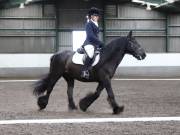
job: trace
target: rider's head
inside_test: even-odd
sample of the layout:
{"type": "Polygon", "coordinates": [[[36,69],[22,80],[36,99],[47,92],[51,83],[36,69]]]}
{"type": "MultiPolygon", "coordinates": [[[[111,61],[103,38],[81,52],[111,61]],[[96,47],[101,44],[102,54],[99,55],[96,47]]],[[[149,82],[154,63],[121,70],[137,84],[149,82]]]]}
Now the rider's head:
{"type": "Polygon", "coordinates": [[[94,21],[98,22],[100,14],[100,12],[98,8],[92,7],[88,12],[88,18],[93,20],[94,21]]]}

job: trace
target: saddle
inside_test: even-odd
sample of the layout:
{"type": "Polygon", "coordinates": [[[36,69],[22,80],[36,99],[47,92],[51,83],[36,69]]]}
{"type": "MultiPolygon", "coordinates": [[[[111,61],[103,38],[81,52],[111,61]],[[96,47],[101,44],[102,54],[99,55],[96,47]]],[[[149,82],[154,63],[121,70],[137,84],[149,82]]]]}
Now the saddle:
{"type": "MultiPolygon", "coordinates": [[[[87,55],[85,50],[83,49],[85,48],[78,48],[74,55],[73,56],[72,61],[75,65],[76,64],[84,65],[84,63],[86,59],[87,55]]],[[[92,64],[93,62],[92,66],[94,66],[99,62],[100,58],[100,49],[96,49],[96,50],[93,57],[93,61],[92,64]]]]}

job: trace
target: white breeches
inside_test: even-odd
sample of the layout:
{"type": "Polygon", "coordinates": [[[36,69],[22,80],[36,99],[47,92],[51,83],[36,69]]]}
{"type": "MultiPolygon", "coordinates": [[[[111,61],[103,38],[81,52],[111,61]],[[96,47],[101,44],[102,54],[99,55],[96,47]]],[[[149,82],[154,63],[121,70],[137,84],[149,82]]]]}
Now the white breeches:
{"type": "Polygon", "coordinates": [[[93,58],[94,54],[94,51],[95,49],[93,45],[87,44],[89,45],[85,45],[84,48],[87,54],[90,58],[93,58]]]}

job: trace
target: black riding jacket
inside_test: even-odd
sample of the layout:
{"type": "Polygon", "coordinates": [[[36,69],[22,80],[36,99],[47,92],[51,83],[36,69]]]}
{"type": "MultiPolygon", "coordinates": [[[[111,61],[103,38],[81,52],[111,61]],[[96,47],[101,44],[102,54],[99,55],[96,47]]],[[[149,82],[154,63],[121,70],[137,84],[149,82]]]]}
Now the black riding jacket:
{"type": "Polygon", "coordinates": [[[83,46],[88,45],[86,44],[90,44],[94,45],[95,48],[101,48],[103,46],[103,42],[99,40],[99,36],[98,35],[100,31],[98,26],[97,26],[90,20],[91,21],[87,22],[85,27],[86,31],[86,39],[83,44],[83,46]]]}

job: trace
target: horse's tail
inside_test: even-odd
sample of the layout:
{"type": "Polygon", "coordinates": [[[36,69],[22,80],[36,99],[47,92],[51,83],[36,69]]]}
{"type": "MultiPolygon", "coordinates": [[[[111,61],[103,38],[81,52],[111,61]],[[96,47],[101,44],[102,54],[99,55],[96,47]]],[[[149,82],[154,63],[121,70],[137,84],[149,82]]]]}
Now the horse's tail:
{"type": "Polygon", "coordinates": [[[38,81],[34,84],[34,89],[33,94],[36,96],[38,96],[44,93],[46,90],[48,86],[49,78],[49,74],[42,79],[38,81]]]}
{"type": "Polygon", "coordinates": [[[43,78],[35,83],[34,86],[33,94],[36,96],[40,96],[42,94],[47,90],[48,84],[50,81],[50,76],[51,72],[52,68],[51,70],[52,66],[52,63],[54,59],[54,54],[51,58],[50,63],[50,70],[48,74],[43,78]]]}

